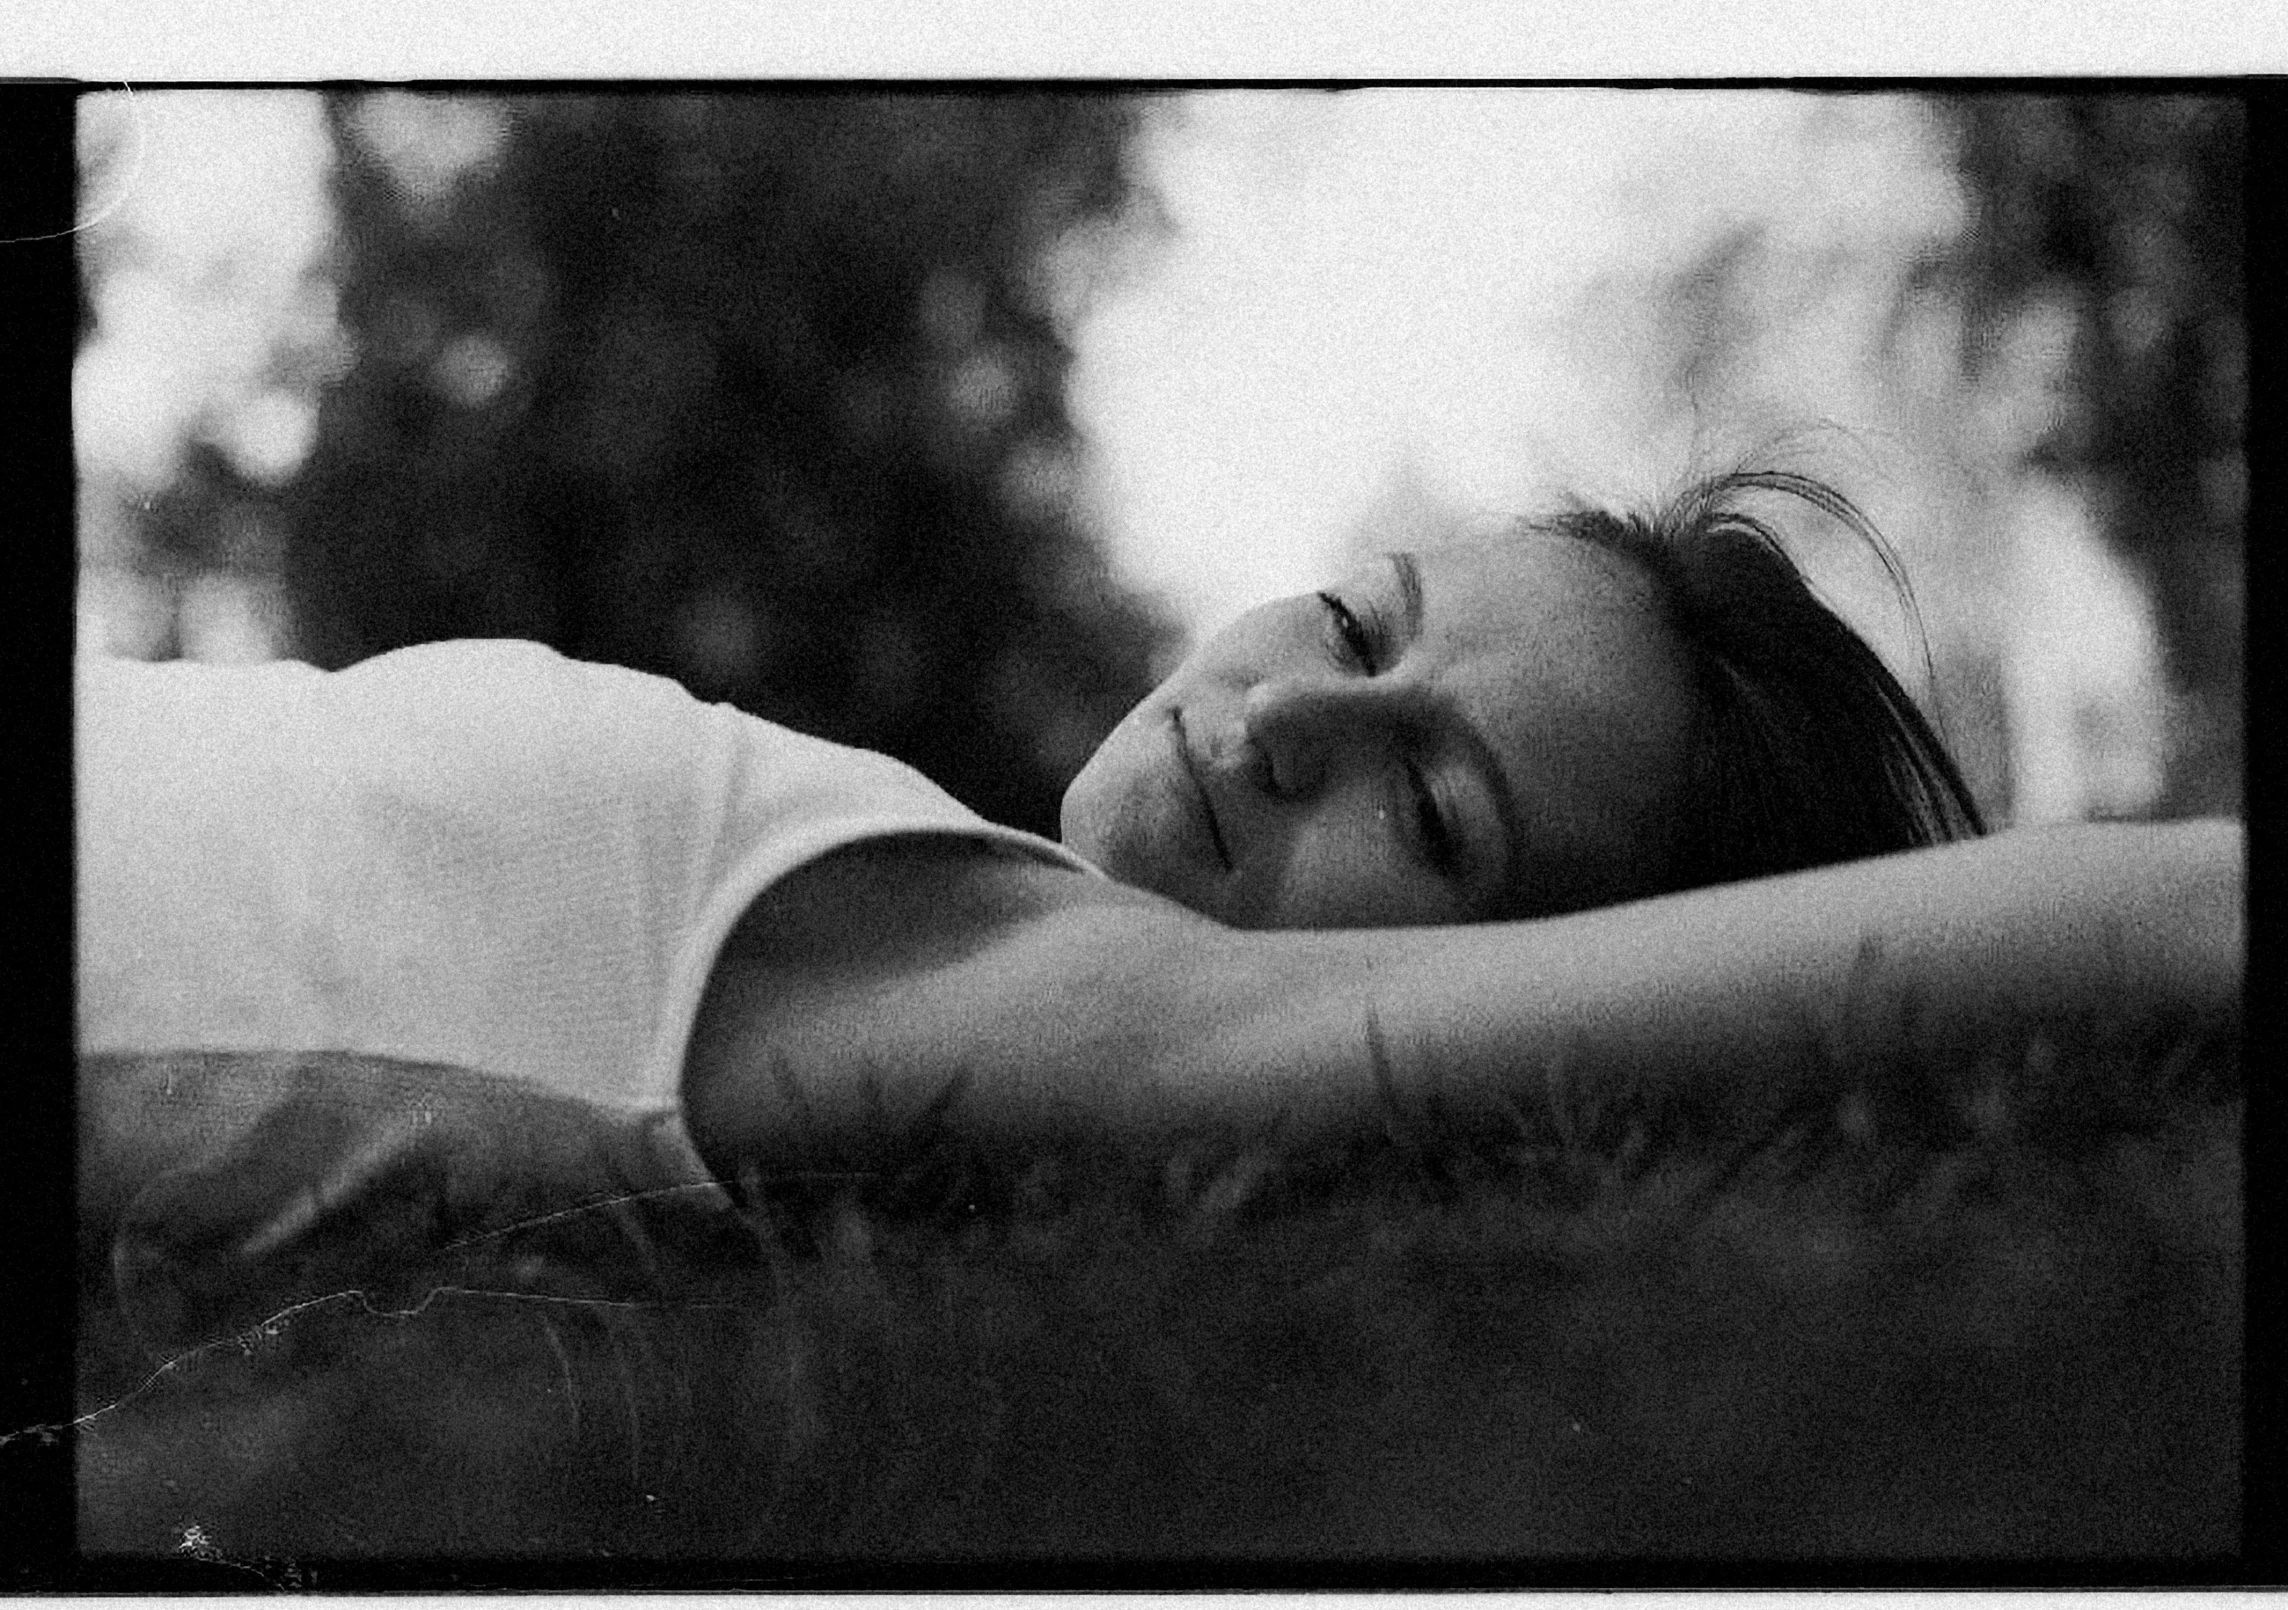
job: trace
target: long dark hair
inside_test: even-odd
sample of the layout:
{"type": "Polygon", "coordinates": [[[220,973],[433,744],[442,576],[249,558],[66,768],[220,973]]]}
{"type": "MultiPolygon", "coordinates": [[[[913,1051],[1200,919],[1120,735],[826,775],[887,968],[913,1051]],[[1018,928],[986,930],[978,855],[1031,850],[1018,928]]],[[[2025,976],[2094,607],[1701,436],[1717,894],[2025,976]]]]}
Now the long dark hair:
{"type": "Polygon", "coordinates": [[[1536,524],[1536,529],[1584,541],[1632,563],[1653,582],[1659,612],[1686,658],[1695,698],[1678,824],[1662,892],[1768,875],[1973,837],[1986,831],[1979,810],[1944,742],[1878,655],[1817,596],[1771,526],[1743,507],[1743,494],[1772,491],[1799,499],[1847,528],[1880,560],[1914,623],[1927,671],[1929,655],[1907,579],[1889,544],[1849,498],[1813,478],[1778,470],[1740,470],[1705,479],[1651,513],[1630,514],[1578,507],[1536,524]]]}

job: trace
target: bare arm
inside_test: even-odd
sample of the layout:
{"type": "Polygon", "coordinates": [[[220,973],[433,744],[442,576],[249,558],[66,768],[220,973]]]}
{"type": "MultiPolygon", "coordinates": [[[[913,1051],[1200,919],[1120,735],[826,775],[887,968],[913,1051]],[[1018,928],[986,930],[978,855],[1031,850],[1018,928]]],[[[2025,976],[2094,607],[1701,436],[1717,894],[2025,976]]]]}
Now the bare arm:
{"type": "Polygon", "coordinates": [[[949,1125],[977,1145],[1021,1147],[1083,1136],[1148,1144],[1197,1129],[1235,1126],[1319,1139],[1376,1124],[1386,1103],[1432,1103],[1460,1121],[1497,1120],[1546,1099],[1549,1066],[1592,1081],[1650,1068],[1747,1117],[1784,1106],[1825,1063],[1831,1025],[1875,967],[1920,1005],[1923,1034],[1968,1047],[2033,1015],[2074,1021],[2115,1012],[2237,1021],[2243,942],[2241,829],[2228,823],[2043,830],[1531,923],[1462,928],[1267,934],[1233,932],[1151,897],[951,844],[890,841],[821,861],[758,900],[719,964],[687,1064],[687,1104],[698,1145],[718,1169],[861,1170],[888,1165],[917,1126],[949,1125]]]}

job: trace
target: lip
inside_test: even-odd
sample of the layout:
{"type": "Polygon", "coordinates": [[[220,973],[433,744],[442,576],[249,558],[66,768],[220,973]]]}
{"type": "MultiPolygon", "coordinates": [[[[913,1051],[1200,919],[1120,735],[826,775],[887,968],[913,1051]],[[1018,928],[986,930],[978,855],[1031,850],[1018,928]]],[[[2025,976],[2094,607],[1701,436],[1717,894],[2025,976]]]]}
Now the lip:
{"type": "Polygon", "coordinates": [[[1180,710],[1172,713],[1174,745],[1183,773],[1189,782],[1206,835],[1223,869],[1230,872],[1234,865],[1209,793],[1196,768],[1189,746],[1188,737],[1180,710]]]}

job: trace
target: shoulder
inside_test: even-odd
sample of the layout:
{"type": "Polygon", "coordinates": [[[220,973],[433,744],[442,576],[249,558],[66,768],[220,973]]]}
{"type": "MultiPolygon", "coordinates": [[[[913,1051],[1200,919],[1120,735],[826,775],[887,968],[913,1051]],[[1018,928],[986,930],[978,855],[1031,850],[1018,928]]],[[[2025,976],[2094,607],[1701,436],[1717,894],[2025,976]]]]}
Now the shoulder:
{"type": "Polygon", "coordinates": [[[681,1066],[684,1113],[699,1154],[723,1177],[736,1178],[742,1158],[789,1167],[838,1167],[888,1141],[883,1112],[925,1107],[950,1079],[1012,1079],[1038,1096],[1053,1095],[1050,1083],[1032,1082],[1044,1058],[1111,1067],[1095,1028],[1176,1030],[1181,1020],[1164,1011],[1139,1011],[1121,982],[1193,955],[1212,923],[1143,893],[1063,865],[1002,853],[991,843],[939,834],[870,838],[805,863],[759,892],[716,955],[681,1066]]]}
{"type": "Polygon", "coordinates": [[[662,679],[572,661],[539,643],[504,640],[464,640],[422,644],[382,654],[332,672],[295,660],[232,664],[186,660],[148,661],[94,654],[78,655],[74,663],[75,696],[82,724],[140,711],[205,711],[208,719],[227,719],[232,711],[316,716],[350,707],[379,710],[397,704],[433,715],[478,704],[563,699],[565,695],[610,686],[624,692],[644,683],[682,692],[662,679]]]}
{"type": "Polygon", "coordinates": [[[722,706],[701,702],[671,678],[570,658],[542,644],[523,641],[457,640],[412,646],[361,662],[329,677],[315,704],[326,731],[353,745],[358,766],[414,775],[431,766],[459,774],[495,777],[508,787],[562,785],[588,790],[618,779],[641,789],[702,764],[706,754],[746,741],[763,723],[722,706]]]}
{"type": "Polygon", "coordinates": [[[572,659],[545,644],[523,640],[468,639],[419,644],[381,654],[333,674],[333,685],[367,698],[407,696],[434,698],[445,707],[539,701],[554,705],[595,705],[615,700],[701,707],[698,701],[671,679],[618,666],[572,659]]]}

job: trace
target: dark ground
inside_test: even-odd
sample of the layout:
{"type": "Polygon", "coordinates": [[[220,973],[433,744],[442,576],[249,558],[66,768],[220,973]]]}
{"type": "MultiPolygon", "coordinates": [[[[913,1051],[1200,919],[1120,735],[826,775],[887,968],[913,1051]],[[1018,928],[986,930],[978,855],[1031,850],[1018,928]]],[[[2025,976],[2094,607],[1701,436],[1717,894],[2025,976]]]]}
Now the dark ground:
{"type": "MultiPolygon", "coordinates": [[[[1174,1561],[1212,1581],[1240,1568],[1567,1562],[2200,1560],[2239,1546],[2242,1309],[2241,1112],[2233,1058],[2033,1051],[1908,1082],[1894,1068],[1836,1080],[1834,1104],[1743,1144],[1652,1111],[1580,1113],[1572,1132],[1468,1146],[1396,1138],[1332,1158],[1198,1152],[1150,1159],[1038,1158],[1018,1169],[941,1156],[864,1190],[773,1190],[751,1211],[677,1194],[546,1218],[514,1196],[472,1205],[434,1150],[392,1153],[357,1202],[278,1251],[225,1255],[266,1191],[240,1151],[219,1206],[211,1168],[155,1184],[84,1280],[79,1504],[83,1553],[245,1564],[269,1582],[324,1586],[357,1561],[741,1561],[737,1581],[792,1580],[769,1566],[857,1561],[856,1574],[797,1572],[815,1586],[980,1563],[1089,1562],[1113,1575],[1174,1561]]],[[[275,1122],[254,1141],[312,1168],[373,1144],[372,1125],[275,1122]]],[[[545,1113],[513,1145],[551,1145],[545,1113]]]]}

